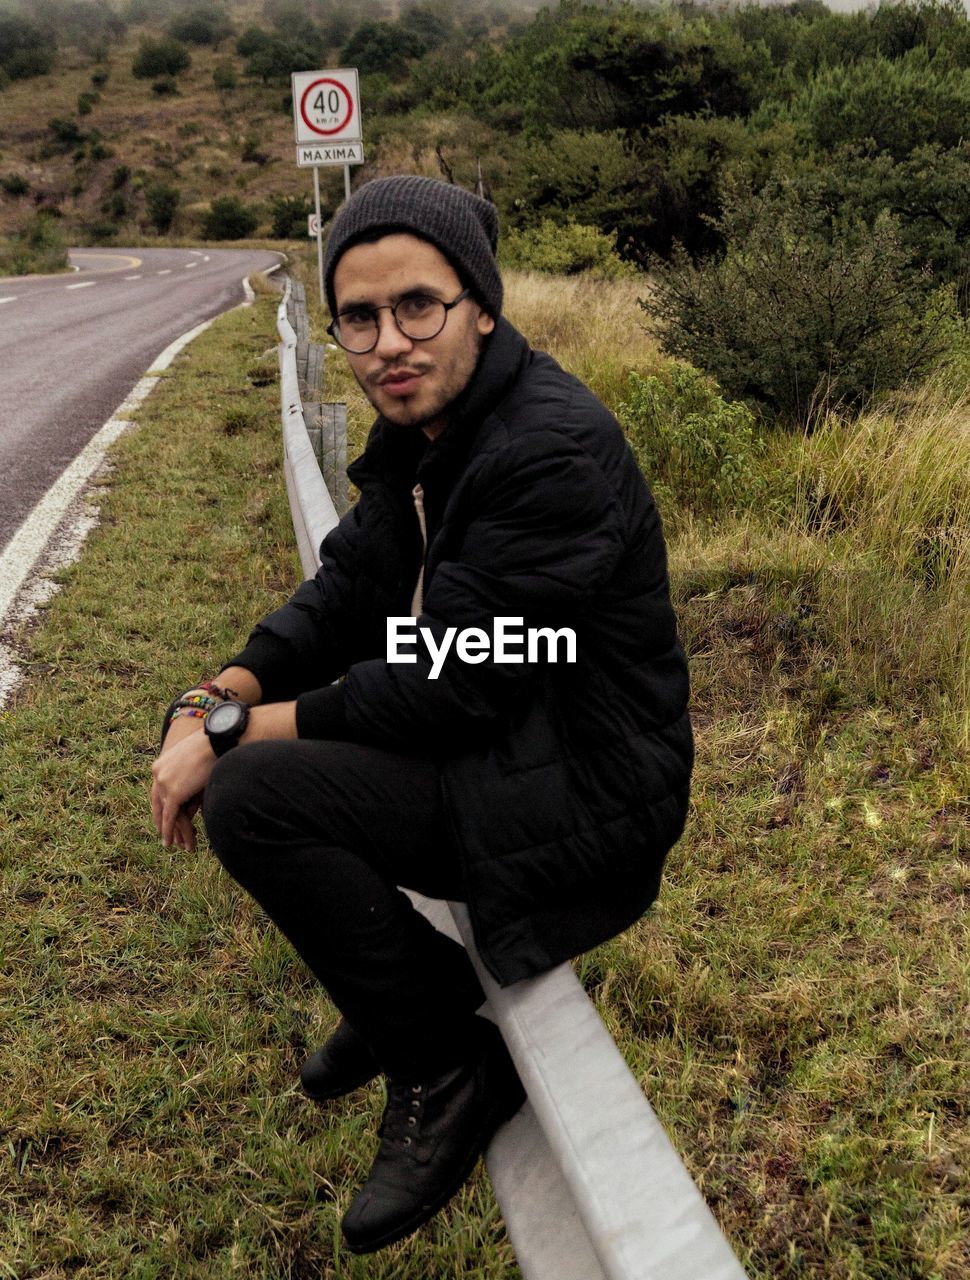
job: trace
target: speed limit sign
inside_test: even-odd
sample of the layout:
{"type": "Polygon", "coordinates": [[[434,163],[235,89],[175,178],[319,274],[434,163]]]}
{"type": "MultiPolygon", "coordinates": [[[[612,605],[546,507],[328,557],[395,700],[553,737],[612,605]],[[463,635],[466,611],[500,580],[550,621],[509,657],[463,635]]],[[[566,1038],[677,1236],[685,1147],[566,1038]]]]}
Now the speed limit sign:
{"type": "Polygon", "coordinates": [[[324,302],[323,253],[319,171],[322,166],[342,165],[344,170],[345,199],[351,196],[350,166],[364,163],[357,68],[327,70],[291,73],[296,149],[296,161],[299,166],[313,168],[315,216],[308,225],[308,235],[316,235],[320,299],[324,302]]]}
{"type": "Polygon", "coordinates": [[[351,140],[359,141],[362,137],[357,69],[352,67],[342,69],[292,73],[292,92],[296,144],[321,144],[351,140]]]}

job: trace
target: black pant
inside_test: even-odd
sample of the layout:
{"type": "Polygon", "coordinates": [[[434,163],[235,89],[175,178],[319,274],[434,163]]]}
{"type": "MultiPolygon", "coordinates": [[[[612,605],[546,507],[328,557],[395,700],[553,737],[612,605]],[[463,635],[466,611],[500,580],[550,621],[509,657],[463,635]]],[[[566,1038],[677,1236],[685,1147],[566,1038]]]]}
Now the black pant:
{"type": "Polygon", "coordinates": [[[462,1060],[474,1036],[473,1012],[485,998],[464,949],[434,929],[396,886],[401,885],[433,897],[459,899],[463,896],[456,851],[444,815],[437,767],[425,757],[400,755],[356,744],[298,739],[241,745],[217,762],[205,793],[204,816],[211,844],[226,869],[261,904],[315,974],[345,1018],[372,1047],[384,1070],[395,1076],[436,1075],[462,1060]]]}

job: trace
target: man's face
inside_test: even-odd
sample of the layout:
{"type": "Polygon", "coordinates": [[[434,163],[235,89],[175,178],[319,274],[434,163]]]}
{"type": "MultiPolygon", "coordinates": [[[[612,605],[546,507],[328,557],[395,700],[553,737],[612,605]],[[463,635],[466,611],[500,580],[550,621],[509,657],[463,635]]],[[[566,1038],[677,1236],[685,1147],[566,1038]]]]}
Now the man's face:
{"type": "MultiPolygon", "coordinates": [[[[418,342],[403,335],[389,310],[378,311],[379,335],[375,349],[362,355],[345,352],[356,380],[375,409],[394,425],[419,426],[431,440],[445,428],[447,406],[465,389],[476,367],[483,337],[492,331],[495,321],[470,297],[449,311],[443,330],[434,338],[418,342]]],[[[351,307],[378,308],[396,304],[402,297],[420,293],[449,304],[461,293],[463,285],[451,264],[437,248],[413,235],[394,232],[374,242],[355,245],[340,257],[332,280],[338,315],[351,307]]]]}

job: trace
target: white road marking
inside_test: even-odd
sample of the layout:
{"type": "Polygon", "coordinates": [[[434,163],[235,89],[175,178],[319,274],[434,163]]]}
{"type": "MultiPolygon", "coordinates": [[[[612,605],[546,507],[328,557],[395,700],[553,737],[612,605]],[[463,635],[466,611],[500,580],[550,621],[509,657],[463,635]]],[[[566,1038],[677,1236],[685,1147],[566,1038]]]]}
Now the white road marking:
{"type": "Polygon", "coordinates": [[[18,300],[15,294],[14,296],[8,296],[0,297],[0,305],[18,300]]]}
{"type": "Polygon", "coordinates": [[[194,268],[198,266],[198,262],[194,262],[185,263],[185,269],[194,268]]]}
{"type": "Polygon", "coordinates": [[[124,276],[124,280],[129,281],[139,280],[142,278],[140,274],[136,275],[133,275],[125,277],[124,276]]]}
{"type": "Polygon", "coordinates": [[[204,255],[203,257],[203,261],[208,261],[210,260],[210,256],[208,255],[204,255]]]}
{"type": "Polygon", "coordinates": [[[66,289],[72,290],[73,289],[78,289],[86,287],[93,287],[96,282],[94,281],[87,281],[71,284],[66,286],[66,289]]]}
{"type": "MultiPolygon", "coordinates": [[[[162,373],[186,345],[214,321],[210,320],[196,326],[169,345],[155,360],[150,368],[97,433],[33,508],[0,555],[0,630],[12,618],[20,620],[26,603],[27,615],[37,607],[37,601],[24,600],[21,593],[25,586],[36,565],[42,563],[52,538],[91,478],[103,462],[108,449],[133,423],[128,416],[156,386],[162,373]]],[[[0,707],[4,703],[20,677],[16,662],[5,645],[0,645],[0,707]]],[[[86,513],[75,520],[83,527],[79,538],[66,539],[77,543],[75,555],[79,555],[84,538],[96,521],[86,513]]]]}
{"type": "Polygon", "coordinates": [[[172,269],[164,269],[162,270],[158,270],[155,274],[161,275],[170,274],[172,269]]]}
{"type": "MultiPolygon", "coordinates": [[[[64,564],[80,555],[84,539],[98,518],[88,512],[65,522],[70,508],[102,462],[110,445],[133,424],[126,415],[139,405],[157,384],[159,377],[186,345],[221,317],[217,316],[196,326],[170,344],[155,360],[150,368],[109,419],[29,513],[0,555],[0,632],[12,621],[21,622],[38,608],[51,594],[36,576],[36,569],[52,562],[50,542],[64,520],[59,539],[61,545],[70,545],[70,553],[64,560],[64,564]],[[37,598],[30,600],[32,589],[37,598]]],[[[0,642],[0,709],[4,706],[22,676],[16,658],[7,644],[0,642]]],[[[241,305],[249,305],[254,297],[245,279],[246,302],[241,305]]],[[[277,264],[264,274],[268,274],[282,264],[277,264]]]]}

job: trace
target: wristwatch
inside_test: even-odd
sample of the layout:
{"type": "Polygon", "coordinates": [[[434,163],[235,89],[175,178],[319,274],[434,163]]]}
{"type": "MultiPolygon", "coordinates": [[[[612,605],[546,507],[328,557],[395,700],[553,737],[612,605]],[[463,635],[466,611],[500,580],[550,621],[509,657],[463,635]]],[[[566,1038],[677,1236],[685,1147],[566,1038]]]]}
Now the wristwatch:
{"type": "Polygon", "coordinates": [[[249,706],[240,700],[228,700],[218,704],[209,711],[204,720],[204,730],[216,756],[220,757],[237,745],[248,724],[249,716],[249,706]]]}

